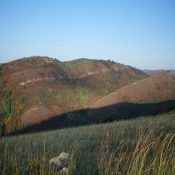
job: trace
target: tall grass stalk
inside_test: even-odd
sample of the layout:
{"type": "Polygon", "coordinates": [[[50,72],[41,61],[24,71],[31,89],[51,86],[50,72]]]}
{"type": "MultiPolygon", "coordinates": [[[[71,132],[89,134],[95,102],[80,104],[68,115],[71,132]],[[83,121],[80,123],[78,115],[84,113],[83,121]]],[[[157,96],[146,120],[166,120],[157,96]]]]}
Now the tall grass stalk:
{"type": "Polygon", "coordinates": [[[59,155],[63,151],[69,153],[69,174],[72,175],[175,175],[175,127],[175,116],[173,115],[154,118],[147,118],[116,122],[108,124],[97,125],[75,128],[66,129],[41,133],[32,134],[3,138],[0,139],[0,174],[5,175],[23,175],[27,174],[32,175],[53,175],[60,174],[51,168],[48,163],[49,159],[59,155]]]}

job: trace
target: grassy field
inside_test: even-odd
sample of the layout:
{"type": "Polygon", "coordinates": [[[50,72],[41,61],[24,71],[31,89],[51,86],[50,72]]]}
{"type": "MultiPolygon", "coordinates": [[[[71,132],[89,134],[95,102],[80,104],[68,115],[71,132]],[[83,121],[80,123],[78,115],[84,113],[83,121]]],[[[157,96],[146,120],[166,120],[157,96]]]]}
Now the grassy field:
{"type": "Polygon", "coordinates": [[[110,123],[73,128],[32,134],[6,137],[0,137],[0,174],[4,175],[11,174],[19,175],[24,174],[24,175],[29,174],[33,175],[37,174],[42,175],[52,175],[59,174],[49,167],[48,160],[58,155],[63,151],[70,154],[69,167],[69,174],[80,175],[86,174],[87,175],[120,175],[124,174],[129,175],[143,175],[147,174],[152,175],[175,175],[175,113],[170,113],[160,116],[148,117],[110,123]]]}

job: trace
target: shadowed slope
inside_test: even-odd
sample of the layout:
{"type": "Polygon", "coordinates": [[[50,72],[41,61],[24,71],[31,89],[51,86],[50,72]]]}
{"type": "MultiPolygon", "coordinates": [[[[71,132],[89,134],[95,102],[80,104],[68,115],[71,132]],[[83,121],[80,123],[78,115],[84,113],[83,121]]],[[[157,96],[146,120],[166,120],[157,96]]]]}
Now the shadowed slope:
{"type": "Polygon", "coordinates": [[[13,133],[14,134],[24,133],[37,132],[52,130],[70,127],[71,127],[94,124],[96,123],[111,122],[115,120],[121,120],[128,119],[145,116],[151,116],[169,112],[174,110],[175,112],[175,100],[171,101],[166,101],[158,103],[149,103],[145,104],[131,103],[123,103],[115,104],[104,107],[93,109],[85,109],[73,111],[69,113],[67,113],[57,116],[53,116],[49,119],[45,121],[40,122],[40,123],[29,126],[17,132],[13,133]]]}

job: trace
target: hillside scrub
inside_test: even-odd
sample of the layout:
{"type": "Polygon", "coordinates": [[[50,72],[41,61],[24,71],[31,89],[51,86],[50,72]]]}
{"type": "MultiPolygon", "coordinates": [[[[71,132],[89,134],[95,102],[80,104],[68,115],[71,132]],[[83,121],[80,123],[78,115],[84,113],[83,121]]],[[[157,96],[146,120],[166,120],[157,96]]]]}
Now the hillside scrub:
{"type": "Polygon", "coordinates": [[[93,105],[94,101],[124,86],[141,79],[148,77],[148,75],[143,72],[131,67],[110,61],[85,59],[84,58],[65,62],[60,62],[59,60],[47,57],[34,56],[19,59],[14,61],[3,64],[0,64],[0,124],[5,125],[5,134],[20,130],[23,126],[30,125],[38,117],[37,123],[41,122],[46,119],[41,115],[35,115],[40,111],[35,111],[29,116],[32,116],[31,123],[23,123],[23,116],[33,109],[43,105],[48,107],[54,105],[61,109],[56,114],[49,111],[49,115],[45,117],[50,118],[63,112],[71,112],[72,110],[83,109],[93,105]]]}
{"type": "Polygon", "coordinates": [[[70,153],[71,157],[69,164],[69,174],[74,174],[78,175],[82,174],[89,175],[116,175],[121,174],[125,175],[158,174],[166,174],[171,175],[175,174],[175,125],[175,113],[171,113],[160,116],[135,119],[126,121],[122,121],[104,124],[94,125],[82,127],[65,129],[40,133],[16,136],[6,137],[0,138],[0,174],[6,175],[9,174],[30,174],[51,175],[58,174],[48,165],[48,161],[52,158],[59,155],[62,152],[70,153]]]}

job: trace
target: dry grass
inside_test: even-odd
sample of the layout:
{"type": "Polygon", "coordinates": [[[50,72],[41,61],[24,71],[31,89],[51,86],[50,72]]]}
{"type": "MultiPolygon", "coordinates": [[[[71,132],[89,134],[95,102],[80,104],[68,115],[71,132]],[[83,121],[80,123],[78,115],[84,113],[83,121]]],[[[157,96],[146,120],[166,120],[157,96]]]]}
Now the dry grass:
{"type": "Polygon", "coordinates": [[[123,87],[103,97],[97,101],[95,103],[93,106],[94,108],[98,108],[107,106],[115,104],[127,102],[136,103],[156,103],[170,100],[174,100],[175,96],[175,79],[169,74],[161,74],[153,77],[149,77],[133,83],[123,87]]]}
{"type": "Polygon", "coordinates": [[[120,174],[129,175],[175,175],[175,169],[175,114],[168,114],[166,115],[154,117],[137,119],[128,121],[123,121],[105,124],[82,127],[32,134],[3,138],[0,139],[0,174],[4,175],[13,174],[17,175],[26,174],[52,175],[57,174],[48,165],[48,160],[64,151],[69,152],[71,156],[69,164],[70,174],[80,175],[84,174],[89,175],[122,175],[120,174]]]}

